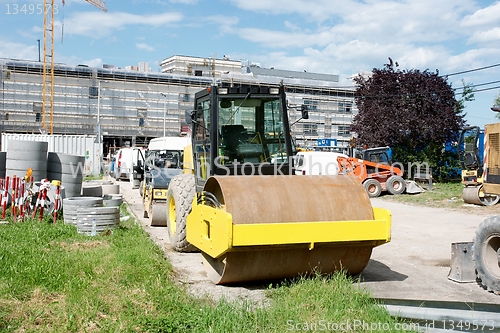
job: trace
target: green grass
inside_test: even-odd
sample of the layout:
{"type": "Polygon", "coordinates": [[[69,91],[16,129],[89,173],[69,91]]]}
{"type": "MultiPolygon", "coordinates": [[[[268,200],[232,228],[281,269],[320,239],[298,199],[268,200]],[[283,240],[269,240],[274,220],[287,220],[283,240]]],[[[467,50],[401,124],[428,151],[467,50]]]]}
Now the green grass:
{"type": "Polygon", "coordinates": [[[386,194],[380,197],[385,200],[410,204],[430,206],[431,207],[439,207],[458,208],[463,206],[462,194],[463,186],[459,181],[455,183],[434,183],[431,191],[427,191],[417,194],[408,194],[398,195],[396,196],[386,194]]]}
{"type": "Polygon", "coordinates": [[[270,286],[266,291],[267,298],[265,304],[243,303],[231,303],[224,300],[216,302],[207,298],[195,298],[173,280],[172,269],[160,250],[131,218],[110,234],[91,237],[78,234],[75,227],[63,223],[51,224],[48,219],[42,222],[30,221],[0,225],[0,332],[213,332],[265,332],[322,331],[326,328],[344,324],[345,331],[374,331],[353,324],[369,325],[386,324],[393,332],[396,322],[365,292],[359,289],[352,279],[341,273],[326,277],[301,278],[270,286]]]}

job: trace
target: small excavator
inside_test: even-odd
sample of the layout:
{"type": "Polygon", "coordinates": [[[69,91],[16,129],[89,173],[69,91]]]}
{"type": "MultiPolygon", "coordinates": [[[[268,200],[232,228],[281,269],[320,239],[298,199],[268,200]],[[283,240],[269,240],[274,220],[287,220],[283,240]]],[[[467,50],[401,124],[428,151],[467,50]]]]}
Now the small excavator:
{"type": "Polygon", "coordinates": [[[357,177],[359,181],[363,184],[370,198],[378,197],[382,192],[386,191],[393,195],[397,195],[402,194],[405,190],[409,193],[413,194],[422,192],[424,189],[413,181],[405,181],[402,170],[393,164],[389,156],[389,147],[377,147],[367,149],[357,150],[354,157],[338,157],[337,159],[339,170],[339,174],[344,174],[357,177]]]}

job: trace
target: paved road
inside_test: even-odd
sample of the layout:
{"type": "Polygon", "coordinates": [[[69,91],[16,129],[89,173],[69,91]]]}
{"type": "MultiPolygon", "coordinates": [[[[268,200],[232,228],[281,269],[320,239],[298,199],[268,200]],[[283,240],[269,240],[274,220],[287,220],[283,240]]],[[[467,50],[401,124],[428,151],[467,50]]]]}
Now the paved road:
{"type": "MultiPolygon", "coordinates": [[[[378,198],[372,200],[372,206],[391,209],[393,219],[392,234],[392,241],[374,249],[370,262],[360,277],[360,287],[370,290],[374,297],[479,302],[500,304],[500,297],[484,290],[475,283],[457,283],[447,279],[449,272],[452,242],[472,241],[476,228],[488,215],[479,208],[473,206],[470,212],[462,212],[443,209],[408,205],[390,202],[378,198]]],[[[207,294],[217,299],[223,297],[231,300],[238,299],[250,299],[256,302],[264,300],[263,291],[266,286],[256,285],[248,285],[240,287],[215,286],[205,275],[200,253],[184,254],[173,251],[169,244],[165,228],[149,226],[147,220],[142,217],[141,198],[137,189],[131,189],[130,182],[119,182],[122,194],[136,216],[150,236],[163,250],[176,271],[178,280],[187,286],[189,291],[196,295],[207,294]]]]}
{"type": "Polygon", "coordinates": [[[420,299],[494,303],[500,304],[500,297],[484,290],[475,283],[458,283],[447,279],[450,268],[451,248],[451,243],[472,241],[477,227],[488,215],[481,213],[481,207],[471,207],[470,212],[453,211],[445,209],[416,206],[390,202],[378,198],[372,200],[372,206],[390,209],[392,216],[392,238],[391,242],[374,249],[370,262],[362,274],[363,286],[372,291],[373,295],[377,297],[413,299],[420,299]]]}

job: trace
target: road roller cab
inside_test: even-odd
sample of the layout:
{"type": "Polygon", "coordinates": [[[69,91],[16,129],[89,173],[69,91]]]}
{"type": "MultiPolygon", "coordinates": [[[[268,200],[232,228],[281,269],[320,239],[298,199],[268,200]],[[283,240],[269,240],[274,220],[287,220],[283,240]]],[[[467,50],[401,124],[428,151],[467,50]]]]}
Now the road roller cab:
{"type": "Polygon", "coordinates": [[[295,176],[292,141],[290,135],[285,86],[242,86],[234,87],[222,85],[204,89],[195,95],[195,107],[185,120],[192,125],[192,143],[184,153],[184,174],[174,177],[170,183],[167,195],[167,228],[173,248],[178,251],[201,251],[208,275],[215,283],[224,284],[287,278],[316,272],[327,273],[342,269],[352,274],[359,274],[368,263],[373,247],[390,241],[391,217],[387,210],[373,208],[365,190],[355,177],[343,176],[295,176]]]}

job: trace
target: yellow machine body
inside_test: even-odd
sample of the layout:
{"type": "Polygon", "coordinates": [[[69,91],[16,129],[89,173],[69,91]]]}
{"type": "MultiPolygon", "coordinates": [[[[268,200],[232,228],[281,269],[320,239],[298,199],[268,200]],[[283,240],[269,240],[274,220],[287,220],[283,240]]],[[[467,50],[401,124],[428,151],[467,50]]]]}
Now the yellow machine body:
{"type": "Polygon", "coordinates": [[[494,195],[500,195],[500,123],[496,123],[494,124],[489,124],[485,125],[485,155],[484,162],[486,171],[485,174],[484,188],[485,192],[490,193],[494,195]]]}
{"type": "Polygon", "coordinates": [[[500,175],[499,171],[500,161],[500,123],[485,125],[484,134],[484,155],[482,161],[477,154],[478,148],[479,127],[476,126],[464,129],[462,136],[466,151],[464,152],[465,162],[468,159],[473,162],[477,159],[478,163],[472,163],[470,168],[466,163],[462,173],[462,182],[465,186],[462,193],[463,202],[488,206],[497,204],[500,200],[500,175]],[[468,139],[466,134],[469,129],[471,134],[468,139]]]}
{"type": "Polygon", "coordinates": [[[215,283],[223,284],[248,281],[286,278],[314,272],[329,273],[342,269],[352,274],[359,274],[368,263],[373,247],[389,242],[391,237],[391,213],[384,209],[372,208],[364,187],[354,178],[340,175],[327,177],[315,176],[311,177],[289,176],[272,178],[257,176],[210,177],[203,190],[214,195],[217,199],[204,201],[203,197],[194,200],[192,210],[187,219],[187,240],[202,251],[206,266],[213,268],[208,274],[215,283]]]}

